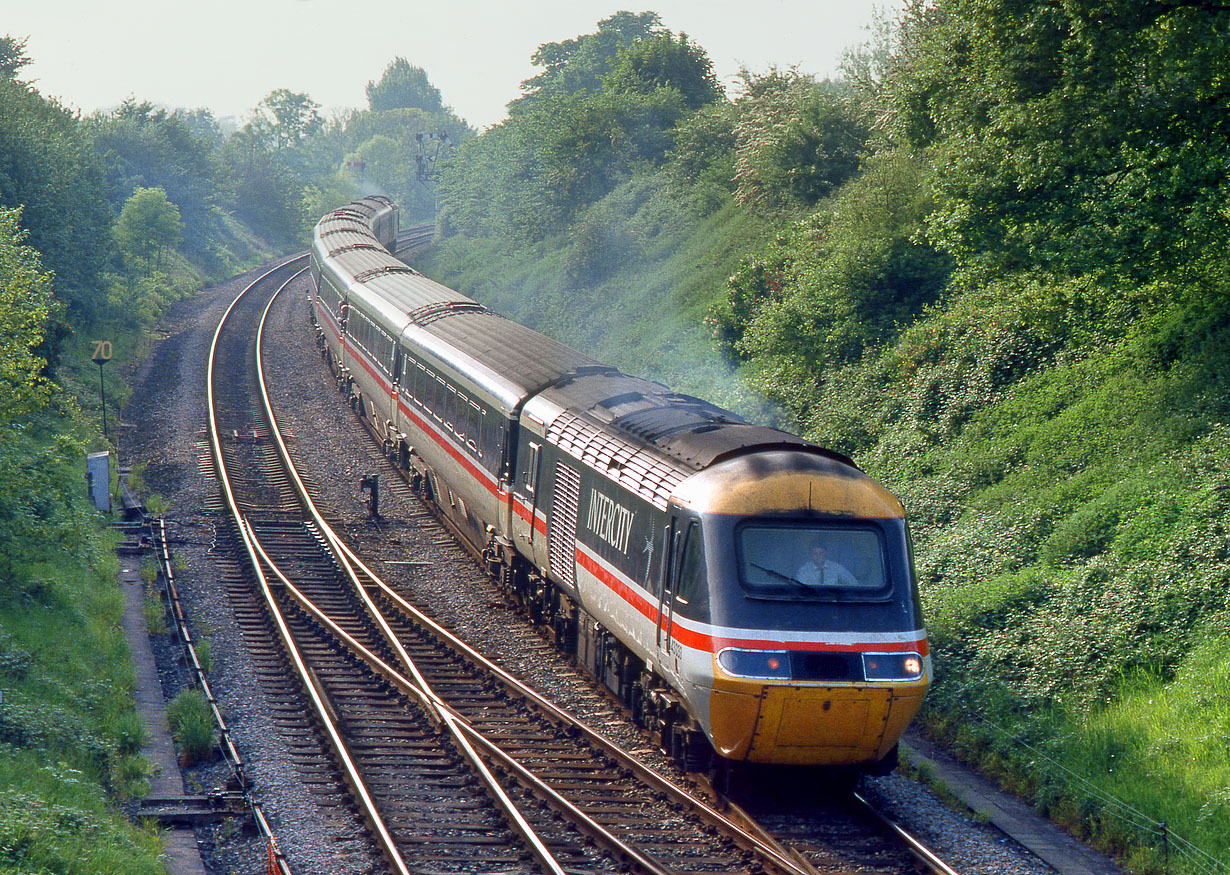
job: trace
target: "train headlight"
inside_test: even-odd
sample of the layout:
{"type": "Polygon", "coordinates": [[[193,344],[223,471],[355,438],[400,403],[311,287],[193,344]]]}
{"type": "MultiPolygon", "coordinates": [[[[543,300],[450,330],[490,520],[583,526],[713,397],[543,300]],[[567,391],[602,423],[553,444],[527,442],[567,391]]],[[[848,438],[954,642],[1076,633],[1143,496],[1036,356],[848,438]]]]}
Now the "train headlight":
{"type": "Polygon", "coordinates": [[[867,680],[918,680],[923,676],[924,664],[922,656],[917,653],[863,653],[864,674],[867,680]]]}
{"type": "Polygon", "coordinates": [[[720,652],[718,656],[719,665],[729,674],[741,677],[768,679],[790,679],[791,675],[789,654],[785,651],[748,650],[729,648],[720,652]]]}

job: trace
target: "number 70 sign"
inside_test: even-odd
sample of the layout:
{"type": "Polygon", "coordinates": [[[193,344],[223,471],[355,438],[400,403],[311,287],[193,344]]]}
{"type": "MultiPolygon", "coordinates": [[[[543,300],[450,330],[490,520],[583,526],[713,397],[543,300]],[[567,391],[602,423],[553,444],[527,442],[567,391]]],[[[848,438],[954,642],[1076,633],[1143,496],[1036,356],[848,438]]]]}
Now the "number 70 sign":
{"type": "Polygon", "coordinates": [[[100,366],[111,359],[113,353],[112,342],[107,340],[92,340],[94,350],[92,360],[100,366]]]}
{"type": "Polygon", "coordinates": [[[100,378],[100,395],[104,438],[108,438],[105,392],[105,385],[103,379],[103,367],[113,356],[112,342],[107,340],[93,340],[94,353],[91,359],[99,366],[100,378]]]}

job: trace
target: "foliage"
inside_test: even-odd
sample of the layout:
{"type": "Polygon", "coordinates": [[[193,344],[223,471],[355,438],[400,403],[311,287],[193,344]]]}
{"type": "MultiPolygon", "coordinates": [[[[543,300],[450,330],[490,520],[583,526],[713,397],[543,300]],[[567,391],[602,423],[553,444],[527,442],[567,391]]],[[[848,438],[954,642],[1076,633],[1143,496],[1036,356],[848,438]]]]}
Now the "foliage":
{"type": "Polygon", "coordinates": [[[48,401],[50,387],[41,374],[46,363],[35,352],[43,340],[47,321],[54,305],[51,290],[51,276],[42,271],[39,255],[33,248],[22,244],[27,234],[19,228],[20,211],[0,209],[0,423],[7,423],[36,411],[48,401]]]}
{"type": "Polygon", "coordinates": [[[297,144],[321,129],[323,121],[318,111],[319,107],[307,94],[293,92],[282,87],[271,92],[261,101],[245,129],[249,134],[272,150],[281,150],[297,144]]]}
{"type": "MultiPolygon", "coordinates": [[[[301,206],[301,225],[307,226],[316,222],[327,213],[356,199],[362,195],[354,179],[347,174],[338,173],[331,176],[321,177],[308,184],[304,191],[301,206]]],[[[405,202],[398,199],[399,205],[405,202]]]]}
{"type": "Polygon", "coordinates": [[[735,105],[724,101],[707,105],[680,120],[674,131],[674,146],[668,153],[666,163],[663,168],[664,180],[676,197],[686,202],[701,216],[709,215],[729,200],[734,190],[736,147],[737,142],[734,130],[738,111],[735,105]]]}
{"type": "Polygon", "coordinates": [[[670,88],[680,92],[688,109],[694,110],[721,99],[723,92],[712,71],[712,64],[703,49],[694,43],[689,43],[686,34],[681,34],[678,41],[669,31],[633,43],[621,49],[614,70],[603,82],[603,88],[611,91],[649,94],[660,88],[670,88]]]}
{"type": "MultiPolygon", "coordinates": [[[[586,208],[645,170],[661,166],[675,149],[675,130],[696,108],[711,104],[721,95],[706,55],[698,46],[659,28],[657,15],[620,13],[599,23],[599,31],[564,43],[545,44],[534,56],[535,63],[546,66],[545,72],[524,84],[527,95],[510,105],[510,118],[463,146],[445,169],[440,188],[444,228],[450,233],[492,235],[522,242],[538,241],[562,229],[586,208]]],[[[703,163],[703,159],[691,162],[673,152],[680,173],[703,163]]]]}
{"type": "Polygon", "coordinates": [[[442,113],[444,109],[441,93],[429,80],[426,72],[423,68],[411,65],[404,57],[397,57],[387,66],[379,82],[368,81],[366,88],[366,94],[371,111],[377,112],[399,109],[418,109],[430,114],[442,113]]]}
{"type": "Polygon", "coordinates": [[[195,645],[198,661],[202,671],[207,674],[212,671],[213,667],[212,656],[212,650],[210,641],[205,638],[198,638],[195,645]]]}
{"type": "Polygon", "coordinates": [[[832,82],[815,82],[811,77],[774,71],[758,78],[743,70],[744,95],[740,99],[739,120],[735,128],[737,151],[735,174],[737,199],[746,206],[780,208],[791,206],[812,206],[849,179],[859,169],[859,158],[870,134],[869,128],[847,86],[832,82]]]}
{"type": "Polygon", "coordinates": [[[929,222],[929,235],[964,264],[977,269],[1034,267],[1067,272],[1110,270],[1142,277],[1153,269],[1177,267],[1206,247],[1224,246],[1230,226],[1225,149],[1229,101],[1223,75],[1230,63],[1230,9],[1223,4],[1080,0],[1052,3],[1041,0],[945,0],[916,32],[912,62],[894,85],[900,110],[897,127],[903,137],[936,151],[939,205],[929,222]]]}
{"type": "Polygon", "coordinates": [[[347,184],[365,193],[379,192],[391,197],[399,204],[404,222],[434,220],[436,210],[434,186],[439,166],[450,159],[456,146],[474,137],[473,130],[446,107],[431,112],[418,105],[352,113],[346,120],[338,138],[350,169],[344,174],[347,184]]]}
{"type": "Polygon", "coordinates": [[[183,225],[178,207],[167,199],[166,192],[159,188],[138,188],[125,203],[114,228],[116,242],[123,254],[126,262],[140,270],[148,279],[155,269],[161,268],[164,249],[177,246],[182,238],[183,225]]]}
{"type": "Polygon", "coordinates": [[[0,425],[0,677],[5,699],[0,715],[0,867],[6,870],[108,873],[162,872],[158,835],[135,828],[110,803],[140,790],[145,769],[137,753],[143,731],[132,709],[132,668],[121,626],[124,598],[116,583],[118,569],[111,541],[95,523],[80,485],[81,441],[72,434],[80,429],[70,408],[63,407],[0,425]]]}
{"type": "Polygon", "coordinates": [[[164,634],[167,630],[167,608],[158,591],[149,585],[150,581],[146,581],[147,585],[143,602],[143,613],[146,623],[146,629],[151,635],[164,634]]]}
{"type": "Polygon", "coordinates": [[[96,149],[107,163],[112,207],[118,212],[137,189],[161,189],[179,210],[184,226],[186,239],[194,255],[207,259],[224,234],[219,209],[226,200],[226,179],[218,154],[223,135],[208,111],[189,113],[182,111],[168,112],[149,103],[129,99],[113,112],[92,117],[89,125],[96,149]]]}
{"type": "Polygon", "coordinates": [[[215,723],[212,712],[203,694],[198,689],[185,689],[168,704],[167,715],[173,737],[180,751],[181,758],[186,766],[207,759],[212,755],[215,723]]]}
{"type": "Polygon", "coordinates": [[[922,181],[927,170],[910,152],[897,150],[876,156],[861,177],[850,182],[827,204],[777,238],[774,248],[746,259],[728,282],[727,297],[712,308],[709,317],[717,342],[730,358],[753,364],[748,374],[757,388],[805,422],[815,392],[833,368],[858,360],[865,351],[889,339],[941,293],[948,278],[949,260],[917,238],[931,204],[922,181]]]}
{"type": "Polygon", "coordinates": [[[44,267],[55,274],[57,298],[67,305],[67,319],[76,320],[99,316],[104,299],[96,292],[102,285],[100,278],[108,259],[108,231],[112,221],[102,164],[74,116],[59,105],[42,97],[29,85],[0,76],[0,196],[0,207],[22,207],[22,224],[29,234],[27,243],[40,252],[44,267]]]}
{"type": "Polygon", "coordinates": [[[15,79],[19,71],[30,63],[31,59],[26,53],[28,38],[20,39],[14,38],[10,34],[0,38],[0,77],[15,79]]]}
{"type": "Polygon", "coordinates": [[[509,104],[509,113],[514,116],[531,109],[540,101],[550,98],[597,93],[602,87],[603,80],[612,73],[619,59],[621,51],[637,42],[650,39],[662,32],[659,15],[650,11],[638,14],[621,11],[599,22],[596,32],[571,39],[539,46],[531,60],[534,65],[544,68],[542,72],[522,83],[523,96],[509,104]]]}
{"type": "Polygon", "coordinates": [[[661,163],[672,145],[671,131],[686,111],[680,92],[663,87],[646,94],[604,91],[593,96],[544,98],[530,111],[516,115],[467,144],[446,171],[440,186],[446,220],[452,231],[470,234],[493,234],[531,242],[560,229],[585,205],[603,197],[632,176],[637,167],[661,163]]]}
{"type": "Polygon", "coordinates": [[[227,139],[222,154],[234,181],[235,192],[233,206],[236,214],[259,233],[281,245],[288,245],[303,239],[306,229],[301,209],[303,194],[300,181],[283,156],[268,150],[266,143],[254,132],[244,129],[233,134],[227,139]]]}
{"type": "Polygon", "coordinates": [[[108,812],[72,768],[44,766],[34,774],[21,774],[15,784],[4,783],[5,789],[0,792],[0,867],[10,872],[55,872],[103,875],[158,875],[165,871],[160,852],[161,842],[156,829],[141,830],[126,823],[121,814],[108,812]]]}

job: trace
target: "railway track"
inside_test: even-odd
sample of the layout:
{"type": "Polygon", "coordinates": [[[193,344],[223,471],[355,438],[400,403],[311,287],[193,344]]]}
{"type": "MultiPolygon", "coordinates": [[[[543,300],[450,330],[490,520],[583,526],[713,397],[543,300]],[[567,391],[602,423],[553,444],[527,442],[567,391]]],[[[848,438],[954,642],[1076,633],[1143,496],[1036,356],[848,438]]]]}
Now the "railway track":
{"type": "Polygon", "coordinates": [[[300,267],[290,261],[258,280],[233,306],[217,331],[210,366],[212,452],[230,511],[234,546],[248,561],[225,576],[228,592],[255,651],[261,678],[276,693],[278,724],[298,739],[298,764],[315,788],[363,824],[371,847],[393,871],[569,871],[722,872],[915,871],[914,858],[882,838],[876,851],[852,855],[813,844],[789,850],[747,816],[729,815],[678,783],[668,781],[536,694],[421,614],[350,552],[311,505],[308,489],[289,466],[289,456],[262,395],[259,344],[251,337],[272,299],[300,267]]]}

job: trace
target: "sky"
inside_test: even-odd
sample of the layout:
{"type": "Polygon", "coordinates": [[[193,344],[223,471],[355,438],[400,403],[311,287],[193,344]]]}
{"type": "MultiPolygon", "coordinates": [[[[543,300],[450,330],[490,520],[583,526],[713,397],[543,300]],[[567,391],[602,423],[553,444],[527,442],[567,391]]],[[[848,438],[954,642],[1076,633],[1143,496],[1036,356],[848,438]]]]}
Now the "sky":
{"type": "Polygon", "coordinates": [[[457,113],[480,130],[505,118],[504,106],[520,94],[519,83],[538,72],[529,59],[539,45],[595,31],[597,22],[622,9],[657,12],[668,29],[686,34],[707,51],[720,80],[730,89],[741,67],[757,72],[793,66],[821,77],[835,73],[844,50],[868,41],[875,14],[899,10],[902,0],[661,0],[630,3],[619,0],[446,0],[430,3],[417,0],[0,0],[0,34],[29,39],[25,51],[33,60],[21,73],[43,93],[85,113],[112,108],[131,96],[173,108],[209,108],[217,118],[235,117],[242,122],[268,93],[281,87],[308,94],[328,117],[351,108],[366,108],[365,88],[398,55],[423,68],[457,113]]]}

